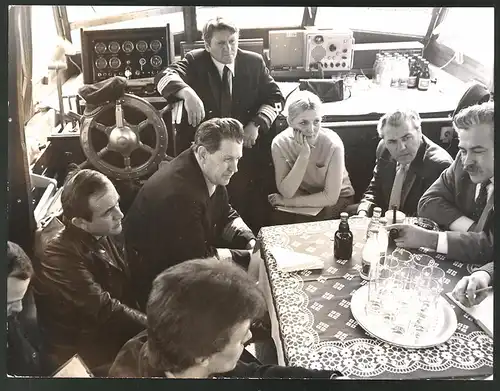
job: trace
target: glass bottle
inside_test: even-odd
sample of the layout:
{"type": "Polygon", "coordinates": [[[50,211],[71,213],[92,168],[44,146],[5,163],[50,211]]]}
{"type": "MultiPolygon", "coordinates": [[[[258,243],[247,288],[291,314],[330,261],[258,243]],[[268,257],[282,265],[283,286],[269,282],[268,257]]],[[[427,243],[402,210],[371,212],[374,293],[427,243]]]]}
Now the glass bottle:
{"type": "Polygon", "coordinates": [[[348,213],[344,212],[340,213],[341,221],[338,229],[335,233],[334,240],[334,254],[335,258],[340,259],[351,259],[353,247],[353,235],[349,228],[348,219],[348,213]]]}
{"type": "Polygon", "coordinates": [[[416,88],[417,86],[418,67],[415,59],[411,59],[410,62],[410,67],[409,72],[408,83],[407,84],[408,88],[416,88]]]}
{"type": "Polygon", "coordinates": [[[368,225],[367,231],[366,234],[366,239],[371,236],[377,231],[378,231],[378,227],[380,216],[381,218],[382,211],[380,207],[374,207],[372,217],[368,225]]]}
{"type": "Polygon", "coordinates": [[[429,87],[430,83],[430,76],[428,62],[424,62],[423,65],[422,71],[420,73],[418,84],[418,90],[423,91],[427,91],[429,87]]]}

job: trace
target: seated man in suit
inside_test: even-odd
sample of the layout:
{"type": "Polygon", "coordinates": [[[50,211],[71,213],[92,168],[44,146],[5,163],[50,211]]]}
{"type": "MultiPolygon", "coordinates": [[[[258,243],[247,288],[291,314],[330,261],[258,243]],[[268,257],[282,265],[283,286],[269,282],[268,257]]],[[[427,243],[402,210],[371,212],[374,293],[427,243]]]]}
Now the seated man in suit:
{"type": "Polygon", "coordinates": [[[182,153],[150,177],[138,193],[124,221],[124,230],[130,257],[134,257],[134,265],[138,267],[137,280],[140,284],[141,304],[145,304],[153,279],[161,272],[168,267],[193,258],[216,256],[221,259],[233,260],[243,266],[248,267],[252,250],[256,241],[254,235],[228,201],[226,186],[237,171],[243,148],[243,126],[239,121],[229,118],[214,118],[201,124],[196,132],[194,145],[182,153]]]}
{"type": "MultiPolygon", "coordinates": [[[[493,241],[494,143],[494,102],[480,104],[463,109],[453,119],[453,125],[459,137],[459,152],[454,162],[423,195],[418,206],[418,215],[431,219],[438,223],[446,232],[438,233],[414,226],[402,225],[396,226],[400,231],[400,237],[396,239],[397,245],[410,248],[427,247],[447,255],[448,258],[468,263],[476,263],[483,264],[488,260],[493,258],[493,241]]],[[[387,226],[389,230],[395,226],[387,226]]]]}
{"type": "Polygon", "coordinates": [[[237,265],[212,258],[190,260],[165,270],[154,280],[147,307],[148,328],[126,343],[118,355],[109,372],[110,377],[210,378],[217,377],[264,378],[333,378],[341,375],[338,371],[326,370],[313,370],[297,367],[283,367],[276,365],[261,365],[257,362],[243,363],[240,359],[244,350],[244,346],[252,336],[250,329],[251,323],[265,312],[265,301],[261,291],[243,270],[237,265]]]}
{"type": "Polygon", "coordinates": [[[40,270],[36,269],[35,284],[39,321],[48,356],[58,368],[75,354],[79,354],[95,375],[107,372],[110,364],[125,341],[146,327],[146,315],[140,311],[131,286],[132,276],[124,254],[124,244],[120,237],[123,215],[119,207],[119,196],[110,180],[96,170],[76,170],[70,174],[61,194],[62,214],[62,229],[53,237],[48,239],[43,249],[40,270]]]}
{"type": "Polygon", "coordinates": [[[30,376],[39,376],[43,374],[39,352],[40,348],[37,330],[33,330],[26,322],[27,318],[23,316],[23,302],[27,293],[30,282],[33,275],[33,267],[30,259],[19,245],[8,241],[7,246],[7,342],[6,356],[7,375],[30,376]]]}
{"type": "Polygon", "coordinates": [[[383,212],[395,205],[408,216],[416,215],[418,201],[422,195],[439,176],[442,171],[451,165],[453,160],[449,153],[422,134],[420,116],[416,111],[408,110],[396,110],[385,114],[379,121],[377,128],[381,140],[377,148],[376,157],[376,163],[371,181],[363,196],[361,201],[357,208],[357,214],[366,216],[371,213],[374,206],[380,206],[383,212]]]}
{"type": "Polygon", "coordinates": [[[284,99],[277,84],[270,75],[261,55],[238,48],[239,29],[230,21],[218,17],[208,21],[203,28],[204,49],[194,50],[186,54],[185,58],[168,66],[165,70],[155,75],[155,83],[160,94],[169,102],[181,99],[186,112],[178,129],[177,136],[177,147],[179,152],[191,147],[196,127],[205,120],[217,117],[230,117],[239,120],[244,126],[244,145],[247,149],[240,163],[240,172],[235,175],[228,188],[231,203],[256,233],[264,221],[267,208],[267,194],[264,183],[273,185],[272,166],[270,147],[273,135],[270,129],[284,103],[284,99]]]}
{"type": "Polygon", "coordinates": [[[478,292],[478,290],[487,288],[489,286],[493,285],[493,280],[494,266],[493,261],[484,265],[480,268],[476,270],[469,276],[463,277],[456,285],[452,293],[455,299],[465,306],[469,307],[480,304],[488,295],[488,291],[482,291],[478,292]]]}

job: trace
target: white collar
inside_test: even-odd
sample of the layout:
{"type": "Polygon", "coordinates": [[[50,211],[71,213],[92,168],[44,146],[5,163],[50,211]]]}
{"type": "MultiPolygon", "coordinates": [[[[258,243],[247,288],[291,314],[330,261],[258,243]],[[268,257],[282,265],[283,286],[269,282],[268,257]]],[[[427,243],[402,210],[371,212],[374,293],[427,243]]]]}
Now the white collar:
{"type": "Polygon", "coordinates": [[[234,62],[229,64],[224,64],[218,61],[212,56],[210,57],[217,68],[221,77],[222,77],[223,73],[224,66],[227,66],[231,72],[231,73],[234,78],[235,74],[235,66],[234,62]]]}

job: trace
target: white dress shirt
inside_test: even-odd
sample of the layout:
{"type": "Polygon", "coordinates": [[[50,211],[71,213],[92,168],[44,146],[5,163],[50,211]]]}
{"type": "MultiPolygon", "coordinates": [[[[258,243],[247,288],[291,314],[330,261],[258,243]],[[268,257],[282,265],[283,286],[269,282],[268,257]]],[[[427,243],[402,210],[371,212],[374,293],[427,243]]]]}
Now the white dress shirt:
{"type": "MultiPolygon", "coordinates": [[[[473,223],[475,223],[474,221],[466,216],[461,216],[449,225],[450,231],[456,231],[467,232],[473,223]]],[[[440,232],[438,235],[438,240],[437,247],[436,251],[443,254],[448,254],[448,248],[447,237],[446,232],[440,232]]],[[[490,183],[487,187],[487,201],[493,196],[494,188],[494,177],[490,178],[490,183]]],[[[481,184],[476,184],[475,201],[479,195],[481,184]]]]}

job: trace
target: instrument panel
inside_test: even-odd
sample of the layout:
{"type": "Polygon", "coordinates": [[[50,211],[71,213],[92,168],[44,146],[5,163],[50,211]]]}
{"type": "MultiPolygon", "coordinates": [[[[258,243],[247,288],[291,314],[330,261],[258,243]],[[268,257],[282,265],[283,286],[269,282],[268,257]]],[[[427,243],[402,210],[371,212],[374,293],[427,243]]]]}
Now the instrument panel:
{"type": "Polygon", "coordinates": [[[151,78],[173,61],[173,38],[170,33],[169,24],[165,27],[155,28],[125,29],[115,30],[81,30],[83,71],[85,84],[90,84],[107,79],[114,76],[123,76],[129,79],[151,78]]]}

